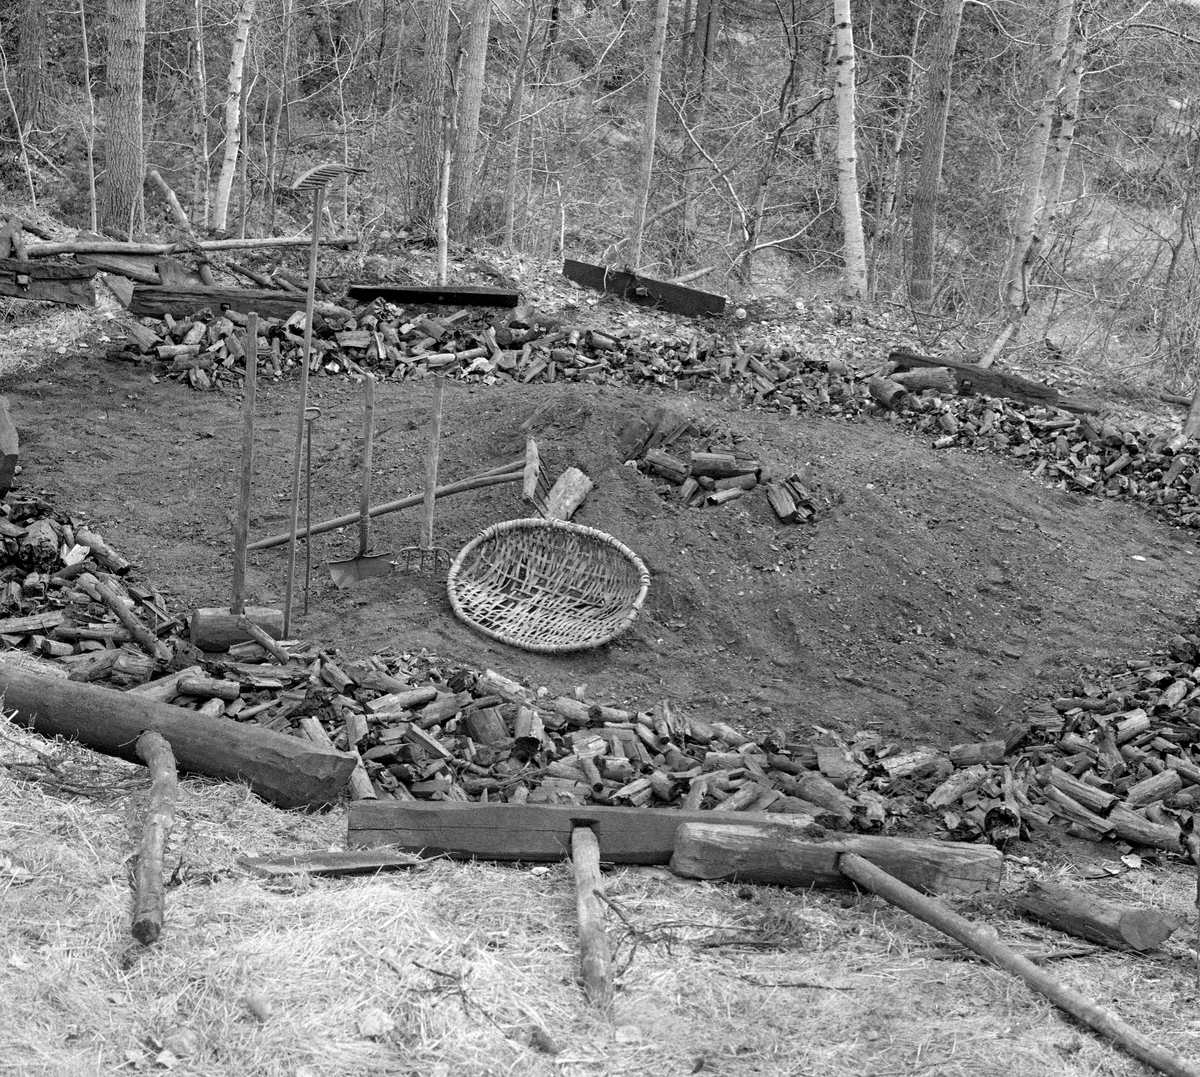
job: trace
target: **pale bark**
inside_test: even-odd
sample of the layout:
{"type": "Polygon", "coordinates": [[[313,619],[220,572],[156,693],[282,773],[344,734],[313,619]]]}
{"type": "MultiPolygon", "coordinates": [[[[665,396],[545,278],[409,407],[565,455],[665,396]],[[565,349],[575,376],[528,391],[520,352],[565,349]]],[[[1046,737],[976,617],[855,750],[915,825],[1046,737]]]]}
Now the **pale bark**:
{"type": "Polygon", "coordinates": [[[98,209],[95,160],[96,124],[95,104],[91,81],[90,54],[87,23],[84,0],[80,0],[79,14],[80,18],[81,50],[83,65],[85,95],[87,103],[87,117],[84,126],[84,133],[89,199],[89,229],[93,232],[98,231],[98,209]]]}
{"type": "Polygon", "coordinates": [[[192,125],[193,143],[191,148],[192,158],[192,217],[206,227],[209,220],[208,127],[207,81],[204,48],[203,0],[194,0],[192,22],[190,30],[192,36],[190,74],[192,85],[192,125]]]}
{"type": "Polygon", "coordinates": [[[101,224],[110,230],[131,236],[144,229],[143,179],[145,171],[143,137],[143,63],[146,33],[145,0],[108,0],[107,112],[106,145],[106,176],[101,224]]]}
{"type": "MultiPolygon", "coordinates": [[[[1035,118],[1023,143],[1018,166],[1021,186],[1012,231],[1010,249],[1000,283],[1005,322],[996,338],[981,358],[979,366],[990,367],[1015,336],[1029,307],[1029,277],[1040,246],[1038,231],[1039,215],[1046,212],[1053,176],[1047,170],[1053,122],[1064,95],[1065,62],[1076,0],[1058,0],[1054,12],[1049,45],[1041,68],[1035,118]]],[[[1074,126],[1072,114],[1065,151],[1060,158],[1064,173],[1074,126]]],[[[1076,85],[1074,106],[1078,104],[1078,85],[1076,85]]]]}
{"type": "Polygon", "coordinates": [[[454,157],[455,163],[449,197],[449,232],[457,240],[466,239],[478,172],[479,122],[484,86],[491,12],[491,0],[474,0],[468,18],[462,74],[457,103],[457,128],[455,134],[454,157]]]}
{"type": "Polygon", "coordinates": [[[657,118],[669,8],[669,0],[656,0],[655,24],[647,75],[647,89],[641,161],[635,197],[634,221],[630,241],[630,264],[635,270],[640,265],[649,196],[653,171],[654,152],[657,139],[657,118]]]}
{"type": "Polygon", "coordinates": [[[436,217],[443,152],[443,123],[445,112],[445,98],[449,80],[447,68],[447,40],[450,12],[450,0],[429,0],[425,28],[425,57],[422,75],[421,99],[415,150],[414,194],[413,219],[420,225],[432,228],[436,217]]]}
{"type": "Polygon", "coordinates": [[[939,190],[943,165],[946,130],[949,110],[952,66],[961,24],[964,0],[944,0],[926,76],[924,126],[921,157],[913,186],[912,207],[912,245],[909,293],[911,301],[918,306],[926,306],[932,297],[939,190]]]}
{"type": "Polygon", "coordinates": [[[256,0],[242,0],[236,23],[227,81],[224,115],[224,149],[221,168],[218,178],[213,210],[213,228],[221,232],[226,229],[229,204],[236,172],[241,139],[241,105],[244,65],[256,0]]]}
{"type": "Polygon", "coordinates": [[[866,296],[868,287],[865,245],[857,171],[855,87],[855,60],[850,0],[833,0],[836,55],[835,97],[837,112],[837,149],[839,205],[843,223],[843,291],[848,297],[861,298],[866,296]]]}

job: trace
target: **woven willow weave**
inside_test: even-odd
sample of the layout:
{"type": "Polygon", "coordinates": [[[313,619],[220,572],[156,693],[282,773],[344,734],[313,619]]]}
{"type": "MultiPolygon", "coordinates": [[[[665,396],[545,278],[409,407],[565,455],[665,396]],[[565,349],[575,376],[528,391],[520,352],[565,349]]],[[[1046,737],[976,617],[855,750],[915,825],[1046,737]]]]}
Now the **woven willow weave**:
{"type": "Polygon", "coordinates": [[[504,643],[535,652],[558,653],[590,649],[613,640],[633,624],[648,592],[649,572],[641,559],[617,539],[596,529],[559,520],[522,519],[494,524],[461,550],[448,574],[448,595],[455,614],[471,626],[504,643]]]}

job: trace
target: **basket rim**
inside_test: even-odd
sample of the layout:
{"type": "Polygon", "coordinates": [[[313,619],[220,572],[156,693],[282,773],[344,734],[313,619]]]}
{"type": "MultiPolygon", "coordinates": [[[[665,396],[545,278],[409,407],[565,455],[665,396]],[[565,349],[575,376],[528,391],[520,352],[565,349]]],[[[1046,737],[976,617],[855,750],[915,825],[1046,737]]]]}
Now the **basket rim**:
{"type": "Polygon", "coordinates": [[[648,593],[651,576],[648,568],[640,556],[614,536],[597,528],[564,520],[531,517],[497,522],[484,529],[461,549],[455,558],[447,575],[447,594],[454,613],[473,629],[510,646],[537,653],[557,654],[589,650],[605,645],[626,632],[635,621],[648,593]],[[474,550],[498,534],[516,530],[533,530],[557,529],[596,539],[614,548],[634,566],[639,576],[639,590],[622,621],[602,636],[581,643],[539,644],[517,639],[509,634],[490,628],[480,623],[464,609],[457,593],[456,584],[467,559],[474,550]]]}

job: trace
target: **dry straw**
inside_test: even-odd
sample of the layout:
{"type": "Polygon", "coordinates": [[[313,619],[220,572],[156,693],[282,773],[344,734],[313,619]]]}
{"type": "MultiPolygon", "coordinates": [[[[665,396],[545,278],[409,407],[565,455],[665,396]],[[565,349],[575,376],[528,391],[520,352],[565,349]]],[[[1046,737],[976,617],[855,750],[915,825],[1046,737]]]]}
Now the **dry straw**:
{"type": "Polygon", "coordinates": [[[493,524],[460,551],[448,574],[448,595],[455,614],[481,632],[510,645],[541,653],[562,653],[596,648],[620,636],[632,625],[647,595],[650,573],[640,558],[619,540],[597,529],[559,520],[521,519],[493,524]]]}
{"type": "MultiPolygon", "coordinates": [[[[213,1077],[500,1077],[660,1077],[702,1073],[747,1077],[890,1077],[1142,1075],[1139,1064],[1071,1024],[1010,976],[964,957],[936,933],[872,897],[685,882],[659,868],[625,869],[605,876],[618,976],[613,1021],[590,1011],[578,986],[572,875],[567,867],[436,863],[419,872],[349,879],[299,877],[282,882],[251,875],[238,858],[337,847],[345,835],[344,814],[309,815],[275,810],[235,785],[184,779],[168,863],[166,930],[160,944],[144,949],[129,936],[131,857],[137,848],[148,783],[143,769],[0,727],[0,987],[0,1076],[71,1077],[165,1072],[213,1077]]],[[[1175,941],[1162,955],[1139,958],[1104,953],[1055,963],[1056,973],[1185,1056],[1200,1055],[1200,1020],[1188,951],[1175,941]]],[[[1108,889],[1180,912],[1191,905],[1190,873],[1159,870],[1113,880],[1108,889]]],[[[984,908],[959,908],[997,923],[1003,938],[1041,952],[1075,945],[1065,938],[984,908]]]]}

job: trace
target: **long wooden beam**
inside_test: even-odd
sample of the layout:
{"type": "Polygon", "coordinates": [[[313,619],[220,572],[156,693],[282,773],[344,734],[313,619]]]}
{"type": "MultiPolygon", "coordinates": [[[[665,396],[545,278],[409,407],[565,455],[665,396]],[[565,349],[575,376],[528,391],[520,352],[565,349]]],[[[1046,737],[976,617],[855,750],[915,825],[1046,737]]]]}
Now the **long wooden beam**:
{"type": "Polygon", "coordinates": [[[225,780],[246,782],[257,795],[284,808],[317,807],[336,802],[355,765],[356,756],[318,746],[306,739],[273,732],[255,724],[210,717],[135,694],[31,672],[11,662],[0,661],[0,688],[5,712],[44,736],[69,738],[100,752],[141,763],[136,748],[137,739],[146,731],[157,731],[171,744],[180,770],[225,780]]]}
{"type": "Polygon", "coordinates": [[[378,297],[393,303],[419,303],[437,305],[517,307],[521,293],[513,289],[485,286],[448,285],[440,287],[358,283],[349,285],[347,296],[365,304],[378,297]]]}
{"type": "Polygon", "coordinates": [[[464,802],[359,801],[349,805],[347,845],[351,848],[387,847],[464,859],[556,861],[569,859],[574,828],[589,827],[598,842],[602,862],[686,866],[688,876],[706,878],[744,878],[787,885],[843,887],[848,885],[837,865],[840,854],[853,851],[885,866],[924,891],[966,894],[998,888],[1004,857],[993,847],[927,840],[836,834],[815,827],[811,816],[742,812],[723,812],[574,805],[489,804],[464,802]],[[716,856],[699,855],[695,835],[707,836],[717,830],[728,839],[716,856]],[[752,859],[763,871],[753,875],[731,850],[743,844],[756,848],[752,859]],[[773,848],[780,850],[782,869],[767,877],[773,848]]]}
{"type": "Polygon", "coordinates": [[[721,315],[724,311],[727,300],[722,296],[643,276],[627,270],[595,265],[571,259],[564,259],[563,275],[579,284],[616,295],[638,305],[659,307],[670,312],[686,315],[721,315]]]}

